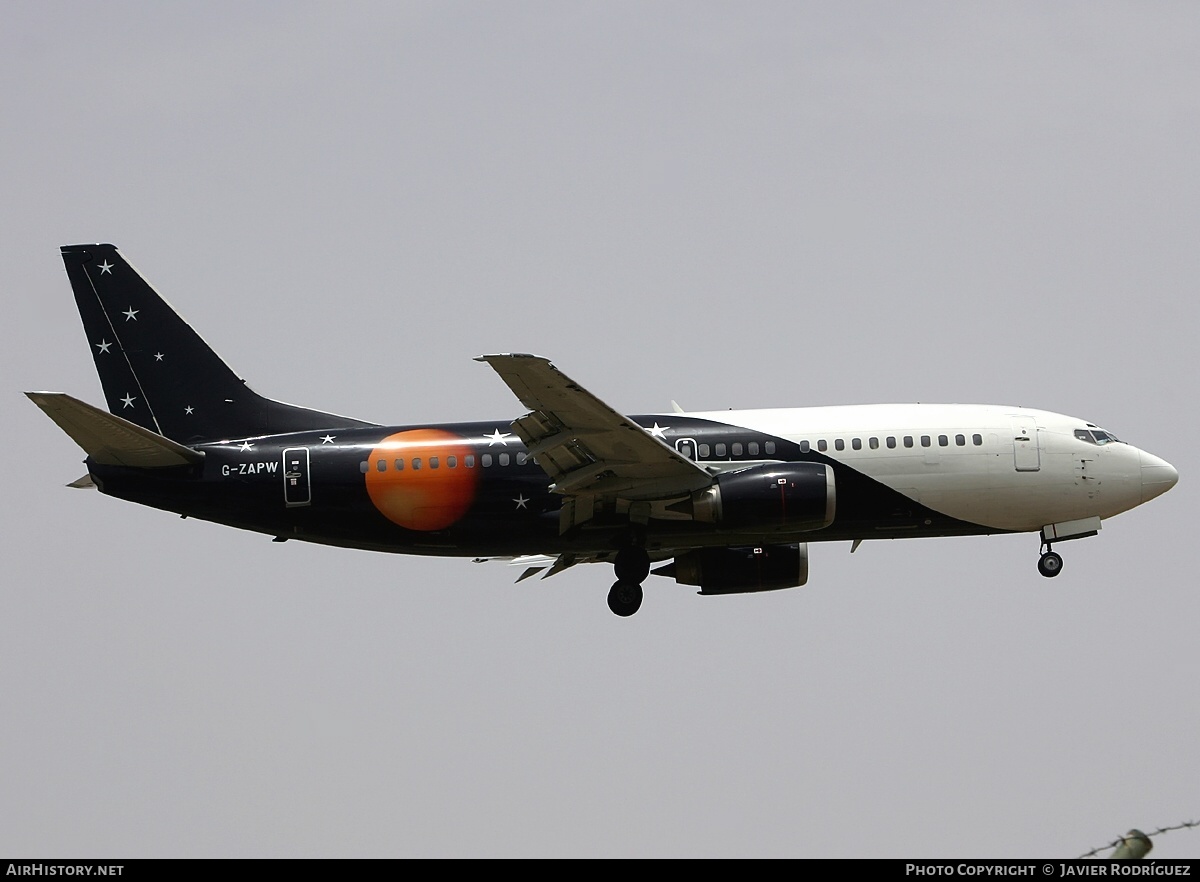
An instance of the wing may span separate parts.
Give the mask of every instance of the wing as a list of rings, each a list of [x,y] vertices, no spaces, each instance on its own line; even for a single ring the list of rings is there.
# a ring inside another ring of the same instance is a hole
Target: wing
[[[638,504],[674,499],[711,485],[711,474],[568,378],[545,358],[527,354],[497,354],[478,357],[496,371],[530,412],[511,423],[514,430],[552,481],[554,491],[566,496],[562,528],[589,520],[596,501],[632,505],[631,514],[636,518]]]

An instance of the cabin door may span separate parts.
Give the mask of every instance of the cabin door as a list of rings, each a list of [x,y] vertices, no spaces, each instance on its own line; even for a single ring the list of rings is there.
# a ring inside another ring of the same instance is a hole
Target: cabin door
[[[1029,417],[1012,417],[1014,444],[1014,463],[1016,471],[1027,472],[1040,470],[1040,452],[1037,427],[1034,419]]]
[[[285,501],[287,507],[308,506],[311,502],[310,459],[308,447],[286,448],[283,453],[283,470]]]

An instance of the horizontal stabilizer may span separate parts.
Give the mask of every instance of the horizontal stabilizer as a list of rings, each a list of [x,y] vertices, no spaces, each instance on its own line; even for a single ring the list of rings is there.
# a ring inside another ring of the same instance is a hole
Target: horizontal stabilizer
[[[202,462],[203,454],[126,420],[63,393],[43,392],[26,392],[27,396],[61,428],[98,464],[144,468],[161,468],[194,464]]]

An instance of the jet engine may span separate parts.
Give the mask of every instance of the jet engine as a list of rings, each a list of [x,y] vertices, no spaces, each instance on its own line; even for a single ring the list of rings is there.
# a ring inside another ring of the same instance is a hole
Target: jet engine
[[[719,475],[711,486],[692,494],[691,505],[694,520],[724,528],[775,531],[817,530],[828,526],[834,521],[836,496],[834,471],[830,465],[810,462],[766,464]]]
[[[701,594],[710,595],[752,593],[804,586],[808,577],[808,557],[807,544],[765,546],[750,548],[708,548],[696,549],[676,556],[673,563],[655,570],[655,574],[673,576],[679,584],[698,586]]]

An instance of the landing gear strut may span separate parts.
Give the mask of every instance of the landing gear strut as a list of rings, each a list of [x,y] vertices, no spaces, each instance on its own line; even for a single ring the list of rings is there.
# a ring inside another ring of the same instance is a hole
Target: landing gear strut
[[[1038,571],[1045,577],[1055,577],[1060,573],[1063,566],[1063,558],[1057,553],[1052,551],[1049,544],[1047,543],[1038,563]]]
[[[640,607],[643,597],[642,583],[648,575],[651,563],[649,555],[644,548],[637,546],[625,546],[618,551],[614,564],[614,568],[617,581],[610,590],[607,603],[614,614],[625,617],[635,614]]]

